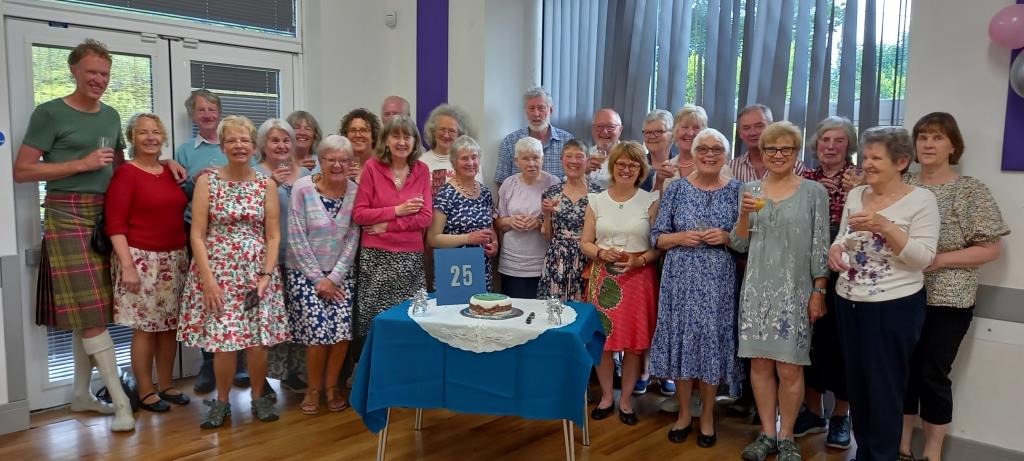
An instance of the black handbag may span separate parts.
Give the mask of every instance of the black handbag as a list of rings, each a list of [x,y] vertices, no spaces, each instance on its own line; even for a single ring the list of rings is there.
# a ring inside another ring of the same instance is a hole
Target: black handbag
[[[141,401],[137,391],[137,383],[135,378],[126,370],[121,373],[120,378],[121,385],[124,392],[127,396],[133,413],[138,411]],[[108,404],[112,402],[112,398],[106,386],[99,388],[95,395],[97,399]]]
[[[113,251],[113,246],[111,240],[105,231],[105,217],[103,213],[100,213],[97,218],[91,237],[90,243],[93,250],[102,255],[110,255]]]

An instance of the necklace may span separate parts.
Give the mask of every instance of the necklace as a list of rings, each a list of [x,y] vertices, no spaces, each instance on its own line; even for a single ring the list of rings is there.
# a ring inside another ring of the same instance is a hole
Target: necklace
[[[393,181],[396,187],[400,187],[407,177],[409,173],[409,168],[405,167],[401,172],[397,172],[392,167],[392,172],[394,177]]]
[[[695,162],[691,162],[687,164],[679,164],[678,167],[681,168],[687,168],[691,167],[695,165]]]
[[[462,182],[457,179],[453,179],[451,182],[458,192],[462,195],[467,198],[474,199],[479,197],[480,191],[480,184],[474,180],[471,188],[468,188],[462,184]]]

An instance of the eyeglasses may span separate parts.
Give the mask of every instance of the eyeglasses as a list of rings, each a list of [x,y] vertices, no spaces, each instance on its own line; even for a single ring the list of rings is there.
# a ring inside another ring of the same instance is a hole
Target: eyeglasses
[[[347,158],[337,158],[323,159],[321,163],[332,164],[347,165],[352,163],[353,159],[351,157]]]
[[[725,154],[725,148],[720,146],[711,147],[703,146],[698,146],[695,148],[695,152],[700,155],[706,155],[710,154],[716,156]]]
[[[771,156],[775,156],[779,154],[785,157],[791,157],[795,152],[795,146],[782,146],[778,147],[772,146],[766,146],[763,150],[764,154]]]
[[[669,131],[665,130],[643,130],[642,133],[645,137],[658,137],[662,136]]]
[[[371,129],[369,128],[359,128],[351,127],[346,131],[350,134],[367,134],[371,133]]]
[[[599,132],[611,131],[612,132],[619,128],[622,125],[612,124],[602,124],[600,125],[593,125],[593,128]]]
[[[615,167],[621,170],[629,171],[636,170],[640,170],[641,166],[639,163],[622,161],[618,161],[614,163]]]
[[[438,135],[439,134],[441,134],[453,136],[457,135],[459,131],[457,129],[445,128],[437,128]]]

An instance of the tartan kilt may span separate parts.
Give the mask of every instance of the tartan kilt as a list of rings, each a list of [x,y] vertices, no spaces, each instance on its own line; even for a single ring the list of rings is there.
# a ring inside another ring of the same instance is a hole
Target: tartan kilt
[[[112,284],[110,258],[95,252],[92,248],[90,242],[95,222],[103,211],[104,194],[96,194],[52,191],[47,193],[44,204],[43,239],[37,288],[36,324],[64,330],[71,330],[105,326],[113,321]]]

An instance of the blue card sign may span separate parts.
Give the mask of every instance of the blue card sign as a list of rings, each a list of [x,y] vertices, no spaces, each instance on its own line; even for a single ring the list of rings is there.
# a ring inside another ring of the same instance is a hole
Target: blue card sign
[[[483,247],[467,247],[469,248],[434,249],[436,299],[438,305],[463,304],[467,303],[470,297],[486,291],[486,270]]]

